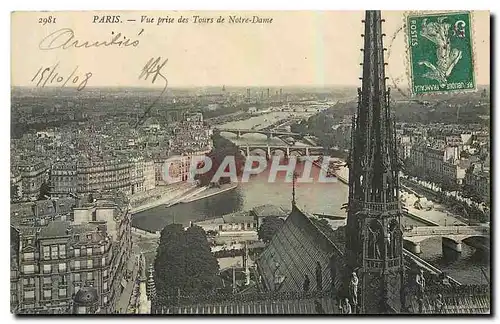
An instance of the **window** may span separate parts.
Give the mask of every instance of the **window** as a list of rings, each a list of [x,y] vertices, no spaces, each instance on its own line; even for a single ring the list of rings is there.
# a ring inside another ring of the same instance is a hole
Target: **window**
[[[104,256],[102,259],[102,266],[105,266],[106,260],[106,259]]]
[[[100,248],[101,253],[104,253],[105,251],[105,247],[103,244]]]
[[[75,257],[79,257],[80,255],[80,249],[79,248],[75,248],[74,251],[74,253]]]
[[[46,273],[50,273],[52,270],[51,264],[46,264],[44,265],[43,266],[43,272]]]
[[[86,307],[84,306],[78,306],[78,312],[76,313],[81,314],[85,314],[86,312]]]
[[[108,287],[108,284],[106,280],[104,283],[103,281],[103,290],[106,291],[107,291]]]
[[[34,273],[34,265],[24,265],[23,269],[25,274],[30,274]]]
[[[60,284],[62,285],[66,285],[67,283],[67,277],[64,275],[63,275],[59,278],[61,278],[60,280]]]
[[[80,274],[81,273],[75,273],[74,276],[74,281],[78,281],[77,282],[81,281]]]
[[[66,272],[66,263],[59,263],[59,272]]]
[[[59,291],[59,296],[61,297],[65,297],[67,295],[67,291],[66,288],[60,288]]]
[[[24,253],[24,260],[26,261],[30,261],[34,260],[34,252],[26,252],[28,253]]]
[[[91,259],[89,260],[87,260],[87,268],[92,268],[93,266],[93,260]]]
[[[105,279],[108,275],[108,270],[107,269],[103,271],[103,277],[105,277]]]
[[[88,256],[92,255],[92,248],[88,248],[87,247],[86,252]]]
[[[53,283],[52,282],[51,277],[43,277],[43,283],[44,285],[49,284]]]
[[[66,256],[66,246],[64,245],[59,245],[59,255],[61,258],[65,258]]]
[[[57,245],[53,245],[52,247],[51,245],[51,258],[53,259],[57,259],[58,257],[58,249]]]
[[[106,304],[107,304],[108,298],[109,297],[105,296],[103,298],[103,303]]]
[[[87,280],[93,280],[93,272],[88,272],[87,275]]]
[[[47,299],[51,298],[51,292],[53,291],[49,290],[44,290],[43,294],[44,298],[48,298]]]
[[[79,270],[80,268],[80,261],[79,260],[75,260],[75,265],[74,266],[76,270]]]
[[[43,258],[45,259],[49,259],[50,257],[50,247],[48,246],[43,246]]]
[[[33,299],[34,297],[34,290],[29,290],[31,291],[25,291],[24,294],[24,298],[27,299]]]

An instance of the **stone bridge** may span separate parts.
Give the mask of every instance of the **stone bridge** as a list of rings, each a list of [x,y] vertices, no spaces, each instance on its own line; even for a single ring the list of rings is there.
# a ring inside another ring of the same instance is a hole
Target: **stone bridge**
[[[261,134],[266,135],[268,139],[275,137],[291,137],[297,139],[301,138],[306,134],[297,133],[282,131],[272,130],[242,129],[228,129],[216,128],[213,132],[220,133],[224,132],[231,133],[236,135],[238,139],[242,136],[246,134]]]
[[[254,145],[248,144],[250,145],[240,146],[240,151],[244,156],[249,156],[259,150],[264,152],[266,156],[266,159],[269,159],[279,151],[283,153],[285,157],[290,157],[292,153],[296,153],[299,155],[304,156],[317,155],[319,156],[324,154],[324,148],[320,146],[296,146],[282,145],[274,146]]]
[[[413,253],[418,254],[421,252],[420,243],[425,240],[434,237],[441,237],[443,248],[451,249],[457,252],[462,252],[462,242],[475,248],[482,250],[489,250],[489,242],[490,228],[485,226],[418,226],[404,232],[404,247]]]

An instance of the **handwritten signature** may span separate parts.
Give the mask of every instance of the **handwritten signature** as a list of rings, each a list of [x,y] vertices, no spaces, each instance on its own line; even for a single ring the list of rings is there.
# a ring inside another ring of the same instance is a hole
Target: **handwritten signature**
[[[109,47],[111,46],[124,48],[125,47],[137,47],[140,43],[139,39],[133,39],[125,36],[119,32],[118,33],[112,32],[110,40],[98,41],[90,40],[84,40],[84,41],[76,39],[74,31],[69,28],[63,28],[53,32],[47,36],[43,38],[39,44],[39,49],[43,50],[64,49],[74,48]],[[138,38],[145,31],[142,28],[137,35]]]
[[[168,61],[168,58],[163,60],[160,56],[156,58],[151,58],[146,64],[143,68],[139,76],[139,79],[146,80],[150,79],[152,84],[155,84],[157,80],[164,82],[164,86],[160,94],[146,109],[142,117],[137,122],[135,127],[141,125],[149,114],[151,110],[158,102],[167,90],[168,82],[167,78],[162,74],[162,70]]]

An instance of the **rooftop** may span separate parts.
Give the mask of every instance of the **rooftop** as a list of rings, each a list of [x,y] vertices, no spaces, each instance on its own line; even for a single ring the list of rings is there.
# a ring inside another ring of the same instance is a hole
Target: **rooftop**
[[[67,221],[52,221],[54,222],[50,222],[47,226],[41,228],[40,235],[42,238],[46,238],[59,237],[69,235],[69,233],[67,232],[71,225],[71,222]]]
[[[281,217],[285,217],[288,215],[287,214],[281,207],[269,204],[265,204],[265,205],[258,206],[253,209],[252,212],[255,216],[260,217],[274,216]]]

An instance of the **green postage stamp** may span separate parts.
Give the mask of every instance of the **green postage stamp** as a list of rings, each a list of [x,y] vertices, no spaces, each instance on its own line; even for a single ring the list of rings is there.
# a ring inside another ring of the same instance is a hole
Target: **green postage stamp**
[[[406,17],[406,30],[409,53],[409,86],[413,95],[441,92],[451,92],[472,90],[476,89],[473,49],[471,12],[450,12],[441,14],[409,13]]]

